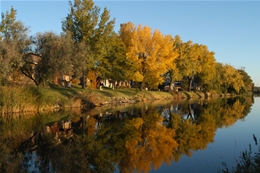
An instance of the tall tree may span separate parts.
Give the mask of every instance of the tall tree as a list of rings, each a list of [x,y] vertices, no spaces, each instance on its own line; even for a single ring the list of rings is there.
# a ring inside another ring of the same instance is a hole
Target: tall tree
[[[130,21],[129,23],[121,24],[120,35],[127,48],[127,58],[131,59],[134,63],[138,69],[133,76],[132,80],[142,83],[141,89],[143,89],[145,83],[151,88],[157,88],[158,84],[164,81],[163,75],[169,70],[175,68],[174,59],[178,56],[177,52],[173,48],[174,40],[171,35],[164,35],[158,30],[151,31],[153,30],[150,27],[146,26],[143,27],[139,24],[136,28]]]
[[[114,86],[116,81],[129,80],[130,80],[132,75],[133,75],[133,71],[135,71],[135,67],[131,61],[126,57],[126,47],[125,45],[120,38],[118,34],[113,34],[115,35],[111,36],[110,47],[109,49],[110,51],[107,56],[104,57],[100,63],[100,71],[103,77],[105,77],[112,80]]]
[[[17,12],[12,6],[10,12],[2,13],[0,27],[0,79],[2,83],[7,80],[8,76],[12,78],[13,79],[15,79],[15,75],[19,70],[20,67],[24,64],[23,59],[23,55],[26,50],[27,46],[31,43],[27,35],[29,31],[29,29],[23,25],[24,24],[20,21],[16,21],[16,16]]]
[[[207,47],[207,46],[195,43],[195,44],[190,41],[183,43],[179,40],[179,45],[175,46],[178,51],[179,55],[175,62],[176,62],[178,68],[183,77],[188,79],[188,90],[190,91],[192,88],[192,84],[195,75],[199,75],[200,74],[205,83],[209,81],[214,78],[214,72],[215,71],[211,70],[215,68],[215,63],[214,52],[210,52]]]
[[[70,11],[66,18],[62,23],[62,29],[66,32],[70,32],[75,43],[83,42],[85,45],[88,52],[84,57],[80,56],[75,56],[75,58],[80,58],[82,66],[77,68],[81,68],[84,76],[86,72],[88,72],[92,67],[92,70],[98,70],[99,65],[102,58],[106,55],[109,50],[107,48],[107,44],[109,44],[109,37],[113,32],[115,20],[110,20],[109,12],[105,7],[101,15],[100,12],[100,8],[94,5],[94,2],[91,0],[74,0],[73,4],[70,0],[69,3],[70,7]],[[90,62],[94,62],[91,67],[87,64]],[[85,81],[83,81],[82,87],[85,88]],[[85,79],[85,77],[82,78]]]

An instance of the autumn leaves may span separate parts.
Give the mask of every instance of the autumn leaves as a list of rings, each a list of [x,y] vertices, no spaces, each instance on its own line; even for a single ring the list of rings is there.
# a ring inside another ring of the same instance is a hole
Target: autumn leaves
[[[184,89],[190,90],[200,88],[205,91],[215,91],[220,93],[233,92],[237,93],[246,92],[252,88],[247,86],[252,85],[252,81],[247,74],[236,69],[233,66],[216,62],[213,51],[209,51],[206,45],[194,43],[190,40],[184,43],[177,34],[174,38],[170,35],[164,35],[158,30],[153,31],[150,27],[139,25],[135,27],[133,23],[129,22],[121,25],[120,32],[120,38],[126,46],[126,59],[127,59],[133,62],[137,70],[133,72],[132,76],[128,79],[139,82],[151,89],[157,88],[158,84],[164,82],[167,77],[171,82],[176,81],[181,81],[188,87]],[[248,80],[242,80],[246,78]]]
[[[154,31],[150,28],[146,26],[142,27],[141,25],[135,27],[131,22],[121,25],[120,32],[120,37],[127,47],[126,57],[132,60],[137,68],[137,71],[134,72],[132,80],[144,83],[146,83],[149,87],[154,88],[158,86],[158,84],[164,82],[163,75],[168,71],[174,68],[174,60],[178,55],[177,51],[173,49],[174,41],[170,35],[165,36],[157,30]]]

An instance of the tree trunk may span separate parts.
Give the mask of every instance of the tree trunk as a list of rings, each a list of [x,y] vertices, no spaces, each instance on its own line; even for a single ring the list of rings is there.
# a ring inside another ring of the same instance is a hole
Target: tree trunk
[[[85,84],[86,86],[85,82],[86,84],[85,79],[85,72],[83,70],[82,75],[82,89],[85,89]]]
[[[172,87],[174,87],[172,83],[172,77],[170,77],[170,83],[168,92],[171,93],[172,93],[174,88]]]
[[[113,91],[114,90],[116,85],[115,83],[117,82],[114,80],[113,79],[112,86]]]
[[[193,76],[192,77],[188,77],[189,83],[188,91],[191,91],[192,88]]]
[[[28,71],[28,70],[21,67],[20,68],[21,72],[27,77],[32,80],[35,84],[37,87],[39,84],[38,80],[37,82],[35,78],[34,80],[34,78]]]
[[[144,88],[144,82],[141,82],[140,89],[142,92]]]
[[[193,115],[193,110],[191,106],[191,103],[189,103],[189,110],[187,118],[188,120],[190,118],[194,120]]]

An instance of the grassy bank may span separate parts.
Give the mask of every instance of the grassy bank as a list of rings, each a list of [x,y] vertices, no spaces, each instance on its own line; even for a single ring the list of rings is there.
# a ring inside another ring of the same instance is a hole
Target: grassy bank
[[[161,100],[184,99],[195,99],[216,97],[217,96],[209,93],[195,92],[186,92],[186,91],[175,93],[171,93],[159,91],[141,91],[135,88],[117,89],[113,90],[110,88],[103,88],[103,90],[93,89],[81,89],[80,86],[75,86],[72,88],[67,88],[59,86],[54,85],[47,87],[37,87],[33,86],[27,87],[0,87],[0,108],[1,114],[5,114],[25,112],[40,112],[44,111],[57,109],[80,108],[86,108],[102,106],[106,105],[127,104],[138,102],[143,102],[155,100]],[[218,98],[221,95],[217,95]]]

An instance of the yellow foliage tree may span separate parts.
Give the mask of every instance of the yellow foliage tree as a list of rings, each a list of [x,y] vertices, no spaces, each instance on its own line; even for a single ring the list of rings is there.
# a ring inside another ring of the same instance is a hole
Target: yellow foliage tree
[[[237,69],[236,70],[233,66],[226,64],[224,65],[222,65],[221,72],[220,71],[221,76],[221,80],[220,82],[222,86],[226,89],[229,87],[232,87],[238,94],[240,90],[240,89],[244,87],[243,77],[242,76]]]
[[[127,48],[127,52],[126,54],[127,58],[131,59],[133,63],[137,66],[137,70],[133,76],[132,80],[143,83],[141,88],[144,87],[144,84],[147,84],[149,88],[157,88],[158,84],[164,82],[163,73],[164,75],[167,71],[175,69],[175,65],[174,61],[178,54],[174,49],[174,40],[171,35],[164,35],[158,30],[151,31],[153,30],[150,27],[146,26],[143,27],[139,24],[136,28],[130,21],[129,23],[121,24],[120,32],[120,36],[122,40],[125,44]]]

